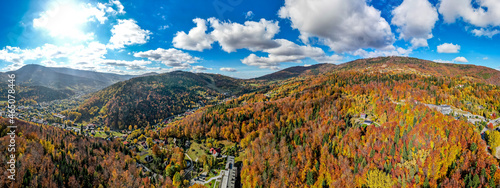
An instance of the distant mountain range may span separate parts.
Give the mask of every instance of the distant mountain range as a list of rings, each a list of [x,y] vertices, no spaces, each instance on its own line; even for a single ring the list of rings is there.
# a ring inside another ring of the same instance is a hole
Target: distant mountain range
[[[73,91],[78,91],[89,92],[96,91],[117,82],[126,80],[135,77],[131,75],[121,75],[109,73],[104,73],[66,68],[46,67],[40,65],[30,64],[23,67],[15,71],[5,72],[4,74],[16,74],[16,81],[19,85],[30,86],[42,86],[57,90],[62,90],[67,89]]]
[[[49,67],[34,64],[30,64],[24,66],[18,70],[0,73],[0,84],[5,85],[8,79],[8,74],[16,74],[16,83],[20,102],[31,99],[39,102],[55,100],[67,98],[75,94],[86,94],[97,91],[115,83],[135,77],[135,75],[123,75],[82,70],[73,69],[69,68]],[[6,100],[7,87],[2,87],[0,90],[0,100]]]
[[[211,79],[201,82],[200,84],[219,93],[243,93],[253,90],[249,85],[253,82],[264,83],[270,81],[274,81],[285,80],[294,77],[309,75],[317,75],[335,71],[355,70],[360,71],[369,71],[410,73],[414,73],[432,76],[465,77],[473,80],[496,85],[500,85],[500,75],[499,71],[486,67],[471,65],[439,63],[414,58],[402,57],[381,57],[377,58],[362,59],[337,65],[333,64],[318,64],[310,66],[296,66],[281,70],[274,73],[251,79],[237,79],[215,74],[198,73],[200,74],[174,72],[170,73],[160,74],[154,72],[141,75],[123,75],[65,68],[53,67],[47,67],[33,64],[27,65],[17,70],[4,73],[0,73],[0,84],[8,81],[7,74],[16,73],[16,81],[21,90],[20,95],[25,98],[27,97],[35,100],[44,101],[66,98],[77,93],[90,93],[98,91],[119,82],[128,80],[135,77],[163,77],[170,74],[174,75],[178,78],[189,75],[204,76]],[[0,94],[7,92],[0,88]],[[140,82],[140,79],[132,82]],[[4,99],[0,96],[0,100]]]
[[[414,73],[432,76],[463,77],[490,84],[500,85],[500,71],[488,67],[462,64],[440,63],[415,58],[405,57],[379,57],[375,58],[361,59],[337,65],[333,64],[318,64],[310,66],[296,66],[281,70],[270,74],[255,78],[257,80],[264,80],[268,81],[277,80],[282,80],[298,76],[311,75],[316,75],[329,72],[336,71],[356,70],[359,71],[371,71],[409,73]]]

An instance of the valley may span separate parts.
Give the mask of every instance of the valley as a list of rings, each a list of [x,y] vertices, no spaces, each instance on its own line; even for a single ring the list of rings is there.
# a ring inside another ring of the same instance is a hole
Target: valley
[[[358,60],[339,65],[322,65],[298,68],[294,67],[261,78],[244,80],[206,73],[173,72],[134,78],[116,83],[93,93],[45,102],[36,101],[22,105],[18,116],[23,125],[21,157],[19,178],[26,178],[22,185],[45,186],[54,181],[57,186],[67,186],[88,181],[108,186],[139,185],[143,186],[208,187],[231,184],[244,187],[300,187],[304,186],[331,187],[362,187],[382,184],[386,186],[444,186],[459,187],[480,182],[493,186],[499,185],[500,174],[498,170],[500,141],[499,123],[500,101],[499,73],[483,67],[443,64],[405,57],[386,57]],[[36,155],[47,156],[32,164],[25,163]],[[74,173],[84,167],[90,171]],[[480,76],[485,72],[492,73],[489,77]],[[7,129],[2,127],[2,140]],[[45,150],[33,148],[41,144]],[[234,176],[234,182],[228,181],[229,176]],[[54,139],[48,133],[58,133]],[[76,143],[81,140],[90,144]],[[457,73],[465,69],[467,73]],[[63,165],[56,168],[54,164]]]

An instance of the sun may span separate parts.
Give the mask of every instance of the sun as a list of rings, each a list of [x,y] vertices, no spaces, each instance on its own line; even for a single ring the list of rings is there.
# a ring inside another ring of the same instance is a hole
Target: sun
[[[93,20],[100,13],[99,9],[88,7],[85,4],[72,1],[58,1],[50,3],[48,10],[40,14],[40,17],[33,20],[33,24],[34,28],[39,28],[46,32],[53,37],[66,39],[79,40],[89,40],[93,38],[93,33],[85,33],[85,29],[86,23]]]

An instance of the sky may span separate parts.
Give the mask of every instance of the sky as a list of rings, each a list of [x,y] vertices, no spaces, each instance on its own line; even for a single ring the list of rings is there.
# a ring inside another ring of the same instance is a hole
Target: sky
[[[265,0],[150,0],[140,1],[118,0],[105,1],[65,0],[40,0],[30,1],[4,1],[0,9],[0,45],[0,71],[16,70],[27,64],[39,64],[51,67],[63,67],[121,74],[142,74],[152,72],[161,73],[178,70],[197,72],[216,73],[238,78],[253,78],[293,66],[305,66],[321,63],[339,64],[362,58],[385,56],[409,56],[444,63],[472,64],[484,66],[500,70],[500,1],[496,0]]]

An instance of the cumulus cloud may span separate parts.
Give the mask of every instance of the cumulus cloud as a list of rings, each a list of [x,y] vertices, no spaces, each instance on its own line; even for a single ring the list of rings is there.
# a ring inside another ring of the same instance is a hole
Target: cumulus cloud
[[[212,48],[212,43],[217,41],[223,50],[229,53],[234,52],[239,49],[248,49],[252,51],[260,51],[265,49],[274,48],[280,46],[273,39],[275,35],[279,32],[278,22],[268,21],[262,18],[259,22],[251,21],[247,21],[243,24],[228,22],[222,22],[215,18],[210,18],[207,20],[197,18],[192,21],[198,25],[191,29],[188,34],[182,31],[177,33],[173,40],[174,47],[187,50],[203,51],[203,50]],[[207,21],[213,31],[207,34]]]
[[[451,43],[445,43],[443,44],[442,44],[438,46],[437,45],[437,49],[438,53],[458,53],[460,49],[460,45],[455,45]]]
[[[214,30],[210,33],[214,40],[218,41],[223,50],[230,53],[240,49],[246,48],[252,51],[260,51],[266,49],[277,47],[280,45],[272,40],[279,30],[278,22],[268,21],[262,18],[259,22],[251,21],[247,21],[243,24],[227,22],[222,22],[214,18],[207,19]]]
[[[500,26],[500,1],[494,0],[441,0],[439,7],[439,11],[443,16],[445,22],[452,23],[456,21],[457,19],[462,18],[462,20],[471,24],[479,27],[496,26]]]
[[[309,46],[301,46],[294,43],[290,41],[283,39],[278,39],[274,41],[279,44],[279,47],[262,50],[267,53],[268,53],[268,57],[260,57],[254,54],[251,54],[247,57],[242,60],[242,63],[248,65],[253,66],[257,66],[260,68],[278,70],[281,62],[302,62],[300,61],[307,58],[311,58],[321,63],[335,63],[342,59],[342,57],[337,55],[327,56],[321,48]]]
[[[197,26],[191,29],[187,35],[184,31],[177,32],[176,36],[173,39],[173,43],[174,47],[187,50],[203,51],[203,50],[212,48],[211,44],[215,41],[214,40],[211,35],[206,33],[207,29],[206,21],[203,19],[197,18],[192,21],[197,24]]]
[[[464,57],[457,57],[452,61],[457,62],[467,63],[469,61]]]
[[[424,47],[428,46],[427,39],[432,38],[432,30],[435,24],[438,19],[438,15],[437,11],[428,0],[404,0],[401,5],[397,7],[392,11],[393,17],[391,23],[399,27],[397,31],[400,33],[400,38],[407,40],[411,40],[412,47]]]
[[[373,7],[367,5],[365,0],[351,0],[347,1],[343,0],[285,0],[285,5],[279,11],[279,17],[290,19],[293,28],[297,29],[302,33],[300,37],[304,43],[309,43],[309,38],[316,37],[324,44],[329,46],[333,51],[338,52],[354,51],[363,48],[385,49],[392,46],[395,40],[394,36],[389,25],[385,19],[380,16],[381,12]]]
[[[149,39],[152,33],[148,30],[144,30],[140,28],[135,20],[131,19],[123,20],[118,20],[118,24],[113,26],[111,30],[112,35],[109,41],[108,48],[112,49],[116,49],[123,48],[125,45],[142,44],[146,43]]]
[[[159,67],[147,67],[146,65],[151,64],[151,61],[137,60],[130,61],[122,60],[104,59],[107,52],[106,45],[96,42],[92,42],[85,45],[67,46],[57,46],[52,44],[48,44],[32,49],[21,49],[17,47],[12,47],[8,46],[1,50],[0,51],[0,60],[10,63],[6,68],[2,69],[6,71],[16,70],[24,66],[26,61],[37,61],[44,66],[57,67],[64,67],[84,70],[88,70],[102,72],[108,72],[120,74],[141,74],[153,71],[160,71]],[[122,67],[125,68],[123,71]]]
[[[101,61],[104,56],[107,52],[105,45],[98,42],[92,42],[86,45],[66,46],[58,46],[51,44],[44,44],[43,46],[32,49],[21,49],[17,47],[5,46],[0,52],[0,60],[11,63],[13,64],[7,69],[9,70],[18,68],[24,65],[25,61],[34,60],[38,60],[47,64],[54,65],[58,64],[53,59],[66,58],[68,63],[75,64],[83,62],[90,63],[97,63]]]
[[[231,72],[237,72],[237,70],[233,68],[222,67],[221,69],[220,67],[220,71]]]
[[[162,63],[166,65],[167,66],[179,68],[184,69],[190,68],[190,64],[196,63],[199,59],[199,58],[191,56],[191,55],[180,50],[179,50],[172,48],[168,49],[158,48],[159,49],[142,52],[133,53],[135,57],[147,58],[151,61],[157,61]]]
[[[496,35],[500,33],[500,31],[496,29],[494,30],[487,29],[481,28],[480,29],[476,29],[472,30],[472,32],[475,36],[480,37],[484,36],[490,38],[491,38]]]

